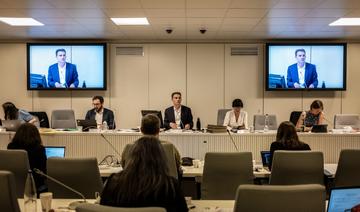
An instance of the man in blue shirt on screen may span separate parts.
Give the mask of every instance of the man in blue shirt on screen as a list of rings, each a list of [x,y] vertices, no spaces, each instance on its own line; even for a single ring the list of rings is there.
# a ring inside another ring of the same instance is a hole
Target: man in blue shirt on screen
[[[79,83],[77,70],[75,65],[70,63],[66,62],[66,50],[64,49],[57,49],[56,52],[56,57],[58,61],[58,62],[50,66],[48,72],[48,83],[49,87],[54,88],[54,87],[59,88],[77,88]]]
[[[317,88],[318,83],[318,79],[317,75],[316,66],[310,63],[305,63],[306,57],[306,53],[304,49],[297,49],[295,52],[295,57],[297,61],[298,62],[288,67],[287,74],[287,84],[288,88]]]

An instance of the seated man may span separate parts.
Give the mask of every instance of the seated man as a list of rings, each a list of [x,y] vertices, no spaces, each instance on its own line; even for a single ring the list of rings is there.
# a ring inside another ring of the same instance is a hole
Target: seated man
[[[94,109],[89,110],[86,115],[85,119],[90,120],[96,120],[98,126],[102,126],[105,121],[106,121],[107,125],[108,125],[109,129],[115,129],[116,127],[114,119],[114,115],[113,111],[103,107],[104,102],[104,98],[101,96],[94,96],[92,99],[94,107]]]
[[[192,129],[193,127],[193,119],[192,115],[191,110],[190,108],[183,105],[181,105],[181,93],[179,92],[175,92],[171,94],[173,105],[165,110],[164,125],[165,129]]]

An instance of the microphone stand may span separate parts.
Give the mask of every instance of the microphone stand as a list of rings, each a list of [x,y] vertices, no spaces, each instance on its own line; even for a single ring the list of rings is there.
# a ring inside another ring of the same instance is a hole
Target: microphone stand
[[[120,155],[119,151],[117,151],[117,150],[113,144],[105,137],[103,133],[100,134],[100,135],[110,146],[120,157],[121,160],[121,153]]]
[[[83,200],[81,201],[75,201],[70,203],[68,207],[69,207],[70,210],[74,210],[79,205],[87,202],[85,196],[83,194],[76,190],[70,187],[54,178],[42,172],[41,170],[34,168],[33,171],[38,174],[50,180],[67,189],[75,193],[80,196]]]
[[[234,146],[238,153],[239,151],[239,150],[231,134],[229,130],[227,128],[227,132],[230,138],[230,139],[232,142]]]

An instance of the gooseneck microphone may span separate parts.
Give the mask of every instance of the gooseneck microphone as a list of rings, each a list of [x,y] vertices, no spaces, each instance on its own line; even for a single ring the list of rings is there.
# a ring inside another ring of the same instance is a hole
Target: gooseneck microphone
[[[40,170],[36,168],[34,168],[33,171],[38,174],[44,177],[45,177],[50,180],[67,189],[75,193],[80,196],[83,200],[84,201],[79,201],[71,202],[68,207],[69,207],[69,209],[73,210],[79,205],[87,202],[85,196],[83,194],[76,190],[70,187],[54,178],[46,174]]]
[[[105,137],[103,133],[100,134],[103,139],[109,144],[114,151],[115,152],[119,155],[120,159],[121,158],[121,154],[120,154],[112,143]]]
[[[239,150],[231,134],[229,129],[227,129],[227,132],[230,138],[230,139],[232,142],[234,146],[238,153],[239,151]]]

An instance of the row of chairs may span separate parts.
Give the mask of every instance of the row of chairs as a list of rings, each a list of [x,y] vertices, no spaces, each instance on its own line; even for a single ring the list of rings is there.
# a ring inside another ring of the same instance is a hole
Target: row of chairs
[[[75,129],[76,127],[75,114],[73,110],[53,110],[51,114],[51,128],[58,129],[66,129],[64,128]],[[35,119],[39,119],[37,123],[39,127],[46,128],[50,128],[50,124],[48,116],[46,112],[28,112],[31,114],[37,118]]]

